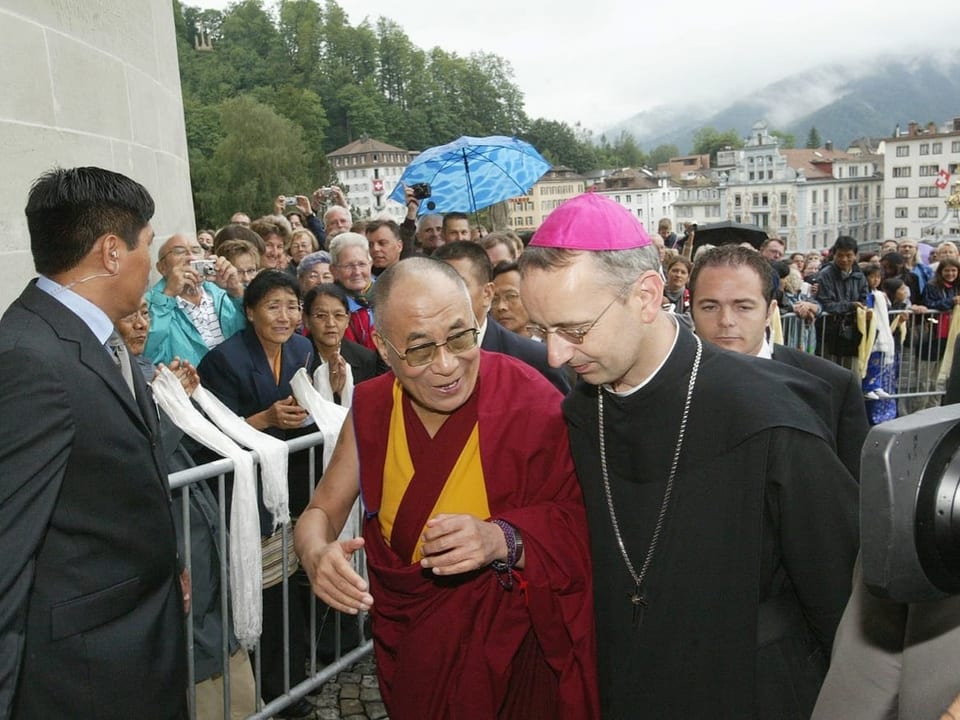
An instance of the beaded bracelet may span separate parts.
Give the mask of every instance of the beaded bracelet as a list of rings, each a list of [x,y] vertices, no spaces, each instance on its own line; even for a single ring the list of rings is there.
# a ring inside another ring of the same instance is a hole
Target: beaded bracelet
[[[511,524],[501,519],[494,519],[490,521],[497,525],[503,531],[507,546],[507,561],[495,560],[490,564],[492,568],[497,574],[498,581],[502,587],[508,590],[513,589],[513,584],[512,571],[518,559],[517,552],[517,531]]]

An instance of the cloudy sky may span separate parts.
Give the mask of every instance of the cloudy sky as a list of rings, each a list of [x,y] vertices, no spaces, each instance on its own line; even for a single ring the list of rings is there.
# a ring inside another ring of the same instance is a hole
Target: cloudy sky
[[[639,0],[446,0],[431,2],[366,0],[338,0],[354,24],[384,16],[398,22],[415,44],[425,49],[435,46],[464,55],[477,50],[497,53],[512,64],[517,85],[525,94],[527,114],[603,129],[636,113],[667,103],[740,95],[788,75],[831,60],[862,60],[881,52],[912,53],[932,48],[943,52],[960,48],[960,8],[954,0],[927,0],[919,3],[885,0],[807,0],[791,3],[773,3],[756,0],[702,0],[646,2]],[[224,9],[227,0],[182,0],[186,4]]]

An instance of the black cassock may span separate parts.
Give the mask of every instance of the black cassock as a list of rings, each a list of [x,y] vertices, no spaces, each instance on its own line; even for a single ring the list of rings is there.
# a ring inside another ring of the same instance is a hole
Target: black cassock
[[[599,458],[597,388],[581,382],[564,404],[574,458],[587,506],[594,574],[601,703],[605,720],[667,719],[697,717],[774,720],[809,717],[827,665],[833,636],[849,595],[858,539],[858,487],[832,448],[832,439],[821,417],[829,417],[830,390],[826,383],[776,362],[733,354],[704,343],[702,362],[693,395],[681,457],[664,526],[644,584],[645,609],[638,625],[631,600],[636,588],[617,545],[603,484]],[[628,396],[603,391],[606,450],[611,492],[623,540],[635,569],[639,571],[649,546],[673,458],[696,347],[692,333],[680,327],[676,345],[657,376]]]

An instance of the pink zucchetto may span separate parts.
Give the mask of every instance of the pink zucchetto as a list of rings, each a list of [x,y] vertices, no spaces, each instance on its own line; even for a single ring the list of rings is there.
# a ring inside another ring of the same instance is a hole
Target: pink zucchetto
[[[573,198],[559,206],[550,214],[533,236],[529,244],[532,247],[539,247],[581,251],[605,251],[634,249],[651,245],[652,241],[641,224],[628,209],[597,193],[589,192]]]

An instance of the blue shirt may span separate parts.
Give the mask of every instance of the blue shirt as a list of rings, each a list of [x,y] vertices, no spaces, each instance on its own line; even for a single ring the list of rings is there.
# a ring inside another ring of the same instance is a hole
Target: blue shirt
[[[107,340],[114,331],[114,325],[101,308],[73,291],[68,286],[64,286],[40,274],[35,286],[46,293],[59,302],[76,315],[84,322],[102,345],[106,345]]]

